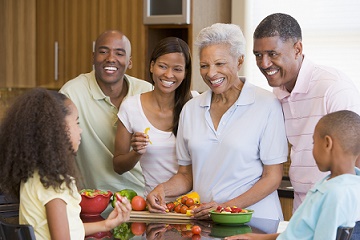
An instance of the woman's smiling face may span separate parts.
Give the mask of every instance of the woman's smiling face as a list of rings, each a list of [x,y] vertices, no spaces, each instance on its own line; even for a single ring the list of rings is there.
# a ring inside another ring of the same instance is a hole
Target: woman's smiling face
[[[204,47],[200,52],[200,73],[204,81],[211,89],[215,94],[220,94],[225,92],[234,86],[234,84],[238,84],[238,72],[240,69],[243,61],[242,57],[238,59],[230,54],[230,46],[226,44],[216,44]]]
[[[182,53],[177,52],[165,54],[157,58],[155,62],[151,62],[150,70],[154,82],[155,88],[159,88],[162,91],[169,92],[173,92],[181,84],[185,77],[186,72],[185,65],[185,59]]]

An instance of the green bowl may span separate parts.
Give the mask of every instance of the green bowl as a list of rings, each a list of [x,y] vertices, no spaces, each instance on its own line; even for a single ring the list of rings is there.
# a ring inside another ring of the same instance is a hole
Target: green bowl
[[[214,210],[210,211],[211,216],[212,220],[216,223],[229,225],[233,225],[246,223],[250,221],[252,217],[252,215],[254,211],[252,210],[246,209],[249,211],[246,213],[219,213]]]
[[[223,238],[229,236],[237,235],[240,234],[251,233],[252,231],[251,227],[245,224],[238,225],[234,226],[223,225],[219,224],[214,224],[211,229],[210,237],[211,236],[219,238]]]

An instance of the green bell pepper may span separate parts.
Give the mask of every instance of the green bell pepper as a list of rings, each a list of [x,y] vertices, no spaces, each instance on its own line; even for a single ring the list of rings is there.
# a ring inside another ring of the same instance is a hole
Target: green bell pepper
[[[128,240],[134,236],[135,235],[131,232],[130,225],[129,223],[122,223],[122,224],[118,226],[113,229],[113,236],[115,239]]]
[[[115,204],[117,200],[116,195],[117,192],[120,196],[125,197],[131,202],[132,199],[136,196],[137,196],[137,194],[134,190],[130,189],[123,189],[123,190],[116,192],[113,194],[111,203],[112,207],[115,207]]]

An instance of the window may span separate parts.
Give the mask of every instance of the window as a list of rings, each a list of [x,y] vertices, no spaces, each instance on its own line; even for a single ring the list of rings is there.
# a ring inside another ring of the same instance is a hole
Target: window
[[[247,42],[247,50],[244,68],[240,73],[248,77],[252,83],[267,89],[271,90],[265,78],[260,72],[256,65],[252,51],[253,43],[252,35],[259,22],[268,15],[273,13],[280,12],[288,14],[294,17],[299,23],[302,29],[303,41],[303,53],[314,62],[321,65],[332,66],[346,73],[354,82],[360,90],[360,19],[359,15],[360,9],[360,1],[356,0],[345,0],[341,1],[335,0],[270,0],[232,0],[232,22],[240,25],[244,32]]]

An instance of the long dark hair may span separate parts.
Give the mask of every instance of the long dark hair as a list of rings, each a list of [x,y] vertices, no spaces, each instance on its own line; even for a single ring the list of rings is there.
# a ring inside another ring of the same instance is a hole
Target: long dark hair
[[[174,108],[173,127],[172,131],[176,137],[177,134],[180,113],[184,105],[188,100],[192,98],[191,91],[190,92],[191,86],[191,76],[192,72],[191,61],[191,56],[189,47],[187,43],[181,39],[176,37],[168,37],[159,41],[155,47],[153,51],[149,62],[149,66],[151,66],[151,63],[156,61],[160,56],[171,53],[182,53],[185,59],[185,77],[183,81],[179,87],[175,91],[175,101]],[[150,81],[154,84],[153,78],[150,72]]]
[[[0,127],[0,191],[10,196],[19,198],[20,184],[26,181],[33,176],[34,172],[38,171],[42,183],[45,188],[53,187],[56,191],[61,188],[61,184],[65,182],[69,188],[73,178],[70,178],[76,174],[76,169],[74,165],[75,159],[75,154],[70,139],[66,122],[65,117],[71,113],[69,106],[71,102],[66,96],[60,93],[40,88],[36,88],[26,92],[17,99],[9,109]]]

